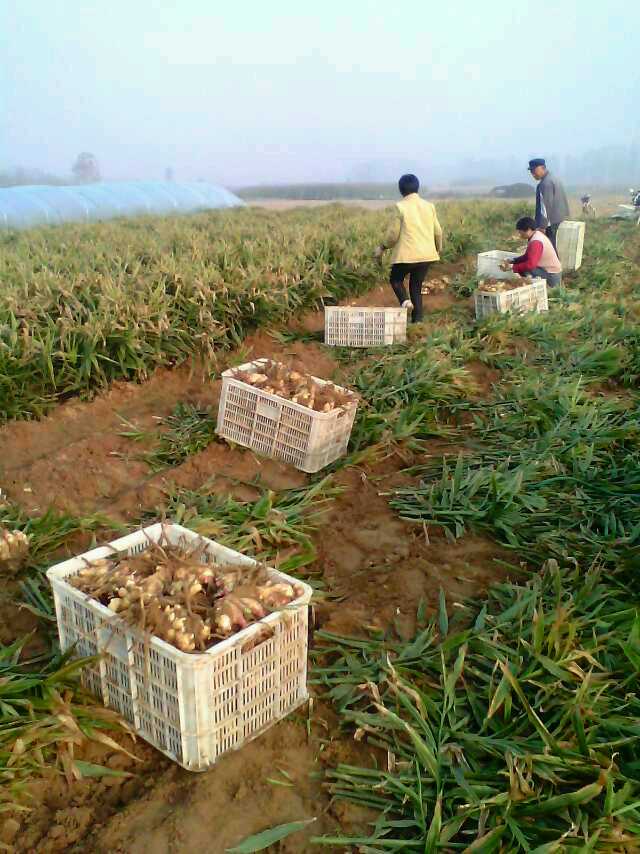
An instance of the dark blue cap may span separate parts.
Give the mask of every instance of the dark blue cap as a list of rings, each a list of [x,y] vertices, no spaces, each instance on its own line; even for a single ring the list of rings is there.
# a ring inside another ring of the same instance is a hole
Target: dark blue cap
[[[540,166],[546,167],[546,163],[545,159],[541,158],[537,158],[529,161],[529,170],[532,171],[536,168]]]

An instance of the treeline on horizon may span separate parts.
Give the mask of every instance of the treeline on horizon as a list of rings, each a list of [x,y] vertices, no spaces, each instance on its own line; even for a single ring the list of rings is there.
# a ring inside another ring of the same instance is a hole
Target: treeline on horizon
[[[310,183],[271,185],[261,185],[233,189],[238,196],[247,201],[266,199],[323,201],[350,200],[398,200],[398,183],[373,183],[345,182],[343,183]],[[474,191],[470,188],[462,190],[450,189],[443,191],[430,191],[428,187],[423,187],[423,191],[431,198],[467,198],[473,196],[494,196],[493,190],[487,191],[483,189]],[[513,188],[513,195],[509,195],[510,198],[524,198],[535,195],[535,187],[524,184],[515,184]]]
[[[578,191],[616,192],[640,185],[640,142],[603,147],[585,153],[556,155],[551,152],[544,153],[553,171],[561,177],[567,187]],[[300,200],[352,199],[387,200],[397,198],[397,187],[395,182],[376,180],[382,169],[374,163],[358,171],[370,173],[351,176],[351,180],[336,182],[306,182],[281,184],[263,183],[257,185],[232,188],[243,198],[260,199],[269,198]],[[526,156],[521,162],[512,157],[507,159],[489,158],[462,161],[459,165],[459,174],[447,181],[438,179],[437,184],[451,188],[444,192],[430,192],[431,197],[465,197],[487,193],[497,186],[521,184],[526,187]],[[94,158],[90,153],[79,154],[70,175],[55,175],[38,168],[12,167],[0,167],[0,188],[36,184],[58,185],[95,180],[93,174],[85,174],[79,161],[83,158]],[[159,180],[180,180],[180,170],[168,166]],[[388,163],[383,175],[389,177]],[[425,174],[425,169],[419,168],[417,174]],[[97,165],[94,172],[99,176]]]

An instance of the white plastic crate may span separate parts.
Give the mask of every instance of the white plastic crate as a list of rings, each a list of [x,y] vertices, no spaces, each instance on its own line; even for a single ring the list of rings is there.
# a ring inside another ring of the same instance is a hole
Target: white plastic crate
[[[138,734],[187,770],[204,771],[225,753],[241,747],[308,699],[307,684],[308,605],[312,592],[309,586],[296,580],[305,593],[289,605],[201,653],[184,653],[156,637],[147,637],[97,601],[68,584],[65,579],[78,573],[88,562],[111,556],[114,551],[131,555],[145,551],[150,541],[158,542],[164,533],[171,543],[205,541],[208,545],[202,559],[206,563],[255,565],[253,560],[175,524],[158,523],[50,568],[47,573],[53,591],[61,650],[74,646],[78,657],[101,655],[97,663],[82,670],[82,680],[87,689],[109,707],[118,711]],[[292,583],[293,578],[269,568],[271,578]],[[270,631],[262,638],[266,626]]]
[[[260,372],[261,368],[269,363],[270,359],[260,359],[222,373],[223,383],[219,406],[216,431],[221,436],[237,444],[250,448],[260,454],[289,463],[306,473],[315,473],[346,453],[357,407],[357,400],[328,412],[318,412],[238,380],[233,376],[236,370]],[[316,384],[327,385],[326,381],[313,377]]]
[[[556,241],[559,257],[563,268],[563,272],[570,272],[579,269],[582,263],[583,251],[585,232],[585,222],[566,221],[561,223],[558,229]]]
[[[407,328],[407,310],[399,307],[351,307],[333,306],[325,308],[325,334],[324,343],[329,346],[368,347],[386,346],[406,342]]]
[[[477,278],[494,278],[500,280],[505,280],[510,278],[514,275],[511,270],[505,272],[500,269],[500,264],[507,260],[510,261],[519,255],[515,252],[510,252],[499,250],[485,252],[477,254]]]
[[[499,292],[487,292],[480,290],[475,291],[475,306],[476,318],[479,319],[495,313],[505,313],[510,311],[521,313],[532,311],[539,313],[548,310],[547,285],[545,279],[531,279],[528,283],[512,289]]]

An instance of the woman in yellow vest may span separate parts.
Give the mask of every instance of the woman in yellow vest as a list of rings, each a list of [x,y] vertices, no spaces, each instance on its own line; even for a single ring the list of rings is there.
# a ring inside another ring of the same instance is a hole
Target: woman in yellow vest
[[[385,242],[376,249],[376,257],[381,258],[385,249],[392,249],[390,283],[402,307],[412,310],[412,322],[420,322],[423,316],[422,299],[422,286],[432,262],[439,261],[443,243],[443,232],[437,217],[435,206],[418,195],[419,181],[415,175],[407,174],[400,178],[398,186],[403,199],[396,204],[399,219]],[[409,275],[409,299],[405,288],[404,280]]]

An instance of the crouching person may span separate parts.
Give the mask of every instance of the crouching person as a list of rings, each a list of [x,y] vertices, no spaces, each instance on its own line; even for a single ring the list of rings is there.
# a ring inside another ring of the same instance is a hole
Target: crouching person
[[[522,238],[528,241],[525,254],[505,263],[503,269],[508,270],[511,266],[514,272],[524,277],[544,278],[550,288],[561,285],[562,264],[548,236],[536,228],[535,221],[530,217],[523,217],[516,223],[516,228]]]
[[[412,310],[411,320],[415,323],[423,320],[422,286],[432,263],[439,260],[443,242],[443,232],[437,217],[435,206],[418,195],[419,181],[415,175],[407,174],[400,178],[398,186],[403,199],[396,204],[399,220],[385,242],[376,249],[376,257],[381,258],[386,249],[392,249],[390,283],[401,306]],[[409,275],[409,298],[404,282]]]

